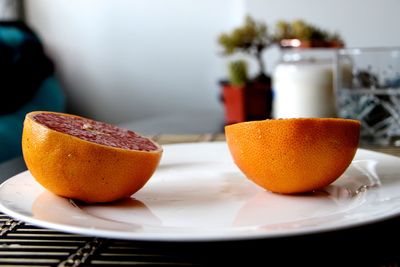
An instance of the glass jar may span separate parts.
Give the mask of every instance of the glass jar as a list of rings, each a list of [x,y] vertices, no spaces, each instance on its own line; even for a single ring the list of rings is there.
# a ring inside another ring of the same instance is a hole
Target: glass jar
[[[334,73],[336,69],[335,60],[337,46],[332,44],[322,43],[311,45],[306,45],[299,40],[292,40],[281,48],[281,59],[275,69],[273,76],[273,88],[274,92],[273,113],[274,118],[299,118],[322,117],[336,117],[335,91],[334,80]]]
[[[371,47],[369,48],[359,48],[343,49],[339,50],[338,57],[337,101],[338,105],[338,116],[345,118],[359,120],[361,123],[360,144],[370,146],[400,146],[400,47]]]

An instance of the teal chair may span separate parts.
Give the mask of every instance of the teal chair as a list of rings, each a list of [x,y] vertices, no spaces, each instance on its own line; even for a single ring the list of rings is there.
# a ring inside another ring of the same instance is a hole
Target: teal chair
[[[41,42],[34,32],[25,24],[19,21],[13,22],[0,22],[0,163],[9,159],[16,157],[21,156],[21,143],[23,124],[26,113],[37,110],[64,112],[66,104],[65,96],[62,89],[54,75],[54,69],[53,64],[49,58],[45,55]]]
[[[16,112],[0,116],[0,163],[2,162],[22,155],[21,146],[21,142],[23,123],[26,113],[37,110],[65,112],[65,97],[62,90],[57,81],[54,77],[49,77],[42,84],[34,96],[33,99],[16,111]]]

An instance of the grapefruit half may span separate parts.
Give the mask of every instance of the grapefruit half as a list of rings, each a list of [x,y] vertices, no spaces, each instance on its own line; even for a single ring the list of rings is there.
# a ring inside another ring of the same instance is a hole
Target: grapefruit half
[[[35,179],[44,187],[51,192],[60,196],[76,199],[89,203],[114,201],[131,195],[143,187],[150,178],[158,166],[162,153],[162,149],[157,143],[130,130],[122,129],[112,125],[73,115],[61,113],[36,111],[28,113],[25,118],[22,139],[23,156],[29,170]]]
[[[303,119],[276,119],[238,123],[233,125],[226,126],[225,130],[228,147],[235,163],[246,176],[258,185],[272,192],[288,194],[308,192],[328,185],[340,177],[350,164],[357,150],[360,130],[360,121],[335,118],[305,118]]]

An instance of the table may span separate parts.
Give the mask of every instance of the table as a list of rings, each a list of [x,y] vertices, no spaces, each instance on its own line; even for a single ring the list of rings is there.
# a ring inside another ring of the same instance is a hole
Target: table
[[[215,134],[224,132],[224,116],[222,112],[211,111],[193,112],[188,111],[184,113],[171,113],[160,115],[147,117],[133,121],[129,121],[124,123],[120,123],[119,126],[125,128],[147,135],[160,134],[196,134],[211,133]]]
[[[247,266],[262,263],[281,266],[285,265],[296,266],[300,265],[313,266],[400,266],[400,250],[397,244],[400,239],[400,217],[369,225],[348,229],[317,234],[291,237],[229,242],[152,242],[116,240],[69,234],[47,229],[40,228],[15,220],[4,214],[0,214],[0,266],[130,266],[134,265],[145,266],[173,266],[230,265],[235,264]],[[158,135],[152,136],[156,141],[162,144],[189,142],[211,142],[224,140],[224,136],[220,134],[204,134],[200,135]],[[0,165],[0,180],[5,179],[25,169],[23,160],[19,158]],[[400,148],[369,148],[378,151],[400,156]],[[321,262],[317,259],[322,257],[328,260]]]

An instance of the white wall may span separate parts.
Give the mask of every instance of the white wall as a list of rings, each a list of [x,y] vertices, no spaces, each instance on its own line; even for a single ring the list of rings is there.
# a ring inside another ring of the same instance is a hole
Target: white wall
[[[17,0],[0,0],[0,20],[13,20],[19,18],[20,4],[21,3]]]
[[[220,32],[230,29],[241,17],[243,6],[241,0],[229,1],[195,0],[35,0],[25,2],[27,20],[39,33],[43,38],[49,53],[57,63],[59,74],[66,89],[69,102],[73,111],[91,117],[115,123],[136,119],[154,114],[206,110],[222,111],[218,98],[219,90],[217,82],[225,73],[223,59],[217,55],[218,49],[216,39]]]
[[[225,68],[226,60],[218,55],[219,48],[216,39],[219,33],[232,29],[234,25],[239,24],[247,13],[272,25],[279,19],[291,19],[302,18],[324,28],[339,31],[349,46],[399,46],[400,1],[396,0],[296,0],[96,0],[25,0],[27,20],[42,37],[50,54],[56,62],[60,79],[66,90],[72,111],[94,118],[116,123],[138,119],[156,114],[210,110],[222,113],[222,107],[218,100],[219,90],[217,81],[226,74]],[[278,57],[278,49],[271,49],[266,53],[265,58],[270,72]]]

